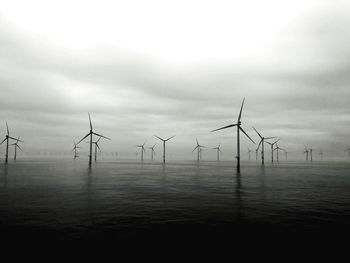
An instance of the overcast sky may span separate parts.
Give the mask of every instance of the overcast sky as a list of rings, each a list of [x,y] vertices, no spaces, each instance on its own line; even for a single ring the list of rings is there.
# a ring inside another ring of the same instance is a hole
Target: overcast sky
[[[171,157],[188,159],[196,157],[191,153],[197,136],[201,144],[214,148],[219,142],[227,159],[233,158],[236,150],[236,130],[226,129],[213,134],[208,131],[236,122],[242,98],[246,98],[241,125],[255,141],[259,141],[251,126],[266,136],[278,136],[281,140],[280,146],[286,148],[294,158],[302,158],[304,144],[315,149],[315,158],[322,149],[328,157],[345,159],[344,147],[350,144],[350,1],[326,0],[293,0],[195,1],[191,0],[161,1],[150,0],[146,1],[71,1],[27,1],[9,0],[0,2],[0,134],[5,137],[6,129],[5,122],[8,122],[12,136],[20,136],[25,142],[24,151],[67,151],[89,131],[87,111],[91,113],[95,131],[112,138],[112,142],[102,141],[101,149],[131,156],[138,150],[133,146],[147,141],[148,147],[157,142],[159,156],[161,152],[160,143],[152,134],[167,137],[178,135],[166,146]],[[254,145],[242,136],[242,154],[246,154],[247,148],[256,149]],[[209,159],[216,155],[208,150],[202,157]],[[5,152],[2,144],[0,151]]]

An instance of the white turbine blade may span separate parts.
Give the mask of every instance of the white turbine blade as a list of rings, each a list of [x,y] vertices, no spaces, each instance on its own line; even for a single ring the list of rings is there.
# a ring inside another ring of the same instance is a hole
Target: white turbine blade
[[[9,136],[9,138],[18,142],[19,141],[20,142],[24,142],[20,140],[19,140],[16,138],[14,138]]]
[[[282,139],[279,139],[277,140],[272,144],[275,144],[281,140]]]
[[[211,131],[212,132],[213,132],[224,129],[232,127],[237,126],[237,124],[232,124],[230,125],[216,129]]]
[[[91,120],[90,113],[88,113],[89,118],[90,130],[92,130],[92,124]]]
[[[98,144],[96,142],[95,144],[101,153],[101,150]]]
[[[177,135],[174,135],[165,140],[166,141],[168,141],[176,136]]]
[[[166,141],[164,139],[156,135],[154,135],[154,136],[162,141]]]
[[[94,132],[92,133],[95,135],[106,139],[111,140],[111,139],[105,136],[98,134]]]
[[[238,128],[252,141],[255,145],[255,143],[244,130],[240,127]]]
[[[243,106],[245,101],[245,97],[242,102],[242,103],[239,115],[238,120],[237,124],[238,123],[239,123],[241,119],[241,117]]]
[[[258,150],[259,149],[262,142],[262,140],[260,140],[259,144],[256,150]]]
[[[261,139],[263,138],[260,134],[255,128],[254,126],[253,128]]]
[[[0,145],[5,141],[7,140],[7,136],[0,144]]]
[[[92,133],[89,133],[81,139],[77,144],[77,145],[91,134]]]

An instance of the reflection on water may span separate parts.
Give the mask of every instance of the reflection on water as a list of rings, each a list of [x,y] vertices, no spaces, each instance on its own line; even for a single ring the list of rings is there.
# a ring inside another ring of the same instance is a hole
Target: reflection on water
[[[112,231],[127,233],[142,229],[180,229],[187,227],[192,230],[201,227],[219,229],[241,228],[247,225],[276,226],[284,228],[322,228],[336,225],[348,229],[350,220],[350,181],[348,164],[314,164],[308,166],[301,164],[256,165],[255,163],[242,165],[241,172],[237,173],[234,164],[223,162],[199,162],[169,163],[165,164],[148,162],[141,163],[96,163],[90,168],[86,168],[86,162],[69,161],[60,163],[54,162],[18,162],[14,165],[0,166],[0,230],[5,231],[9,226],[33,229],[51,229],[64,233],[75,233],[74,237],[90,231],[97,233]]]

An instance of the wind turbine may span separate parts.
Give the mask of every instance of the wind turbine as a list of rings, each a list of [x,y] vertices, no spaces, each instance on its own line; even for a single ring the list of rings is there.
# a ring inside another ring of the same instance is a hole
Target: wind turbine
[[[221,145],[220,143],[217,147],[211,148],[217,150],[217,161],[221,160],[220,159],[220,155],[221,149],[220,150]]]
[[[92,146],[93,142],[92,139],[93,135],[95,135],[106,139],[111,140],[111,139],[102,135],[98,134],[94,132],[93,131],[92,123],[91,120],[90,113],[88,113],[90,126],[90,130],[88,134],[81,139],[77,144],[77,145],[82,141],[89,136],[90,136],[90,140],[89,144],[90,142],[89,161],[89,166],[91,166],[92,160]]]
[[[251,161],[251,153],[252,151],[248,148],[249,161],[250,159]]]
[[[277,148],[273,149],[277,151],[277,159],[276,159],[278,163],[279,161],[279,153],[278,155],[279,151],[279,150],[283,150],[284,152],[284,149],[279,147],[277,143],[276,146],[276,147]]]
[[[98,137],[100,138],[96,141],[95,142],[91,142],[95,145],[95,163],[97,160],[97,147],[101,153],[101,150],[98,144],[100,140],[102,137]]]
[[[163,142],[163,163],[165,163],[165,143],[176,136],[177,135],[174,135],[166,139],[164,139],[156,135],[154,135],[154,136]]]
[[[197,144],[195,148],[194,148],[192,152],[194,152],[197,148],[197,161],[201,160],[200,159],[200,149],[203,148],[201,147],[206,148],[206,146],[200,145],[197,138],[196,137],[196,142]]]
[[[268,142],[266,143],[270,144],[271,148],[271,160],[273,164],[274,161],[274,153],[273,155],[274,150],[273,147],[276,143],[277,145],[278,140],[279,141],[281,140],[280,139],[276,140],[276,141],[272,143]]]
[[[10,139],[14,140],[18,142],[24,142],[20,140],[12,137],[10,135],[8,125],[6,121],[6,123],[7,133],[4,140],[0,143],[0,145],[4,142],[6,141],[6,148],[5,159],[5,163],[8,163],[8,157],[9,141]]]
[[[73,152],[74,150],[74,159],[75,159],[80,156],[77,155],[77,149],[82,147],[77,146],[77,145],[73,140],[74,146],[72,150]]]
[[[305,145],[305,151],[304,152],[306,155],[306,161],[308,161],[308,157],[309,151],[306,147]]]
[[[321,157],[321,162],[323,159],[323,152],[321,150],[320,153],[319,153]]]
[[[17,140],[16,138],[16,142],[10,145],[16,146],[15,147],[14,161],[15,159],[16,161],[17,153],[17,148],[18,148],[22,151],[23,151],[19,145],[18,144],[19,140],[20,142],[19,138],[20,138],[19,136]]]
[[[154,147],[157,145],[155,144],[151,147],[148,148],[151,149],[151,159],[153,162],[155,153]]]
[[[261,150],[262,160],[262,165],[264,165],[264,144],[265,140],[276,138],[277,137],[263,137],[253,126],[253,128],[256,132],[260,138],[261,139],[260,141],[257,149],[259,149],[260,145],[262,146],[262,152]]]
[[[288,159],[288,153],[285,149],[284,151],[285,153],[285,158],[287,162]]]
[[[143,161],[143,154],[146,150],[145,151],[144,145],[145,145],[147,141],[145,141],[144,144],[140,145],[136,145],[136,147],[140,147],[141,149],[141,161]]]
[[[310,153],[310,157],[311,163],[313,161],[312,152],[313,151],[312,148],[309,149]]]
[[[227,126],[210,131],[212,132],[217,131],[219,130],[228,128],[237,126],[237,157],[236,155],[237,161],[237,170],[239,173],[240,169],[240,131],[242,131],[255,145],[255,143],[241,127],[241,119],[242,111],[245,99],[246,98],[244,98],[241,105],[240,112],[238,118],[237,123],[233,124],[231,124]]]

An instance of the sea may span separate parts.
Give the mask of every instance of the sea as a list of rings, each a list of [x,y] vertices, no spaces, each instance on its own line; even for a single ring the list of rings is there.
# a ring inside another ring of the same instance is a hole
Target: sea
[[[244,235],[280,233],[317,233],[350,234],[350,162],[291,162],[267,163],[263,166],[257,161],[243,162],[238,173],[234,162],[226,161],[170,161],[163,165],[160,161],[110,160],[93,162],[90,168],[86,159],[53,159],[37,158],[12,161],[7,164],[0,162],[0,235],[2,240],[22,240],[99,241],[148,240],[155,239],[165,241],[179,239],[197,241],[235,239]]]

